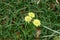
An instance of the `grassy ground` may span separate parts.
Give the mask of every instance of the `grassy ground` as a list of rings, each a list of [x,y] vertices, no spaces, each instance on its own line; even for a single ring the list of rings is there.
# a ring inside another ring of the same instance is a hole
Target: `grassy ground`
[[[36,3],[39,1],[35,0],[31,1],[33,0],[0,0],[0,40],[60,40],[58,36],[59,34],[60,36],[60,8],[59,4],[56,3],[56,0],[41,0],[39,3],[39,4]],[[37,28],[33,25],[30,23],[29,24],[24,21],[24,17],[29,13],[27,12],[34,12],[36,14],[36,18],[40,20],[41,20],[41,26]],[[37,33],[36,35],[38,29],[39,33],[41,33],[37,39],[36,37]]]

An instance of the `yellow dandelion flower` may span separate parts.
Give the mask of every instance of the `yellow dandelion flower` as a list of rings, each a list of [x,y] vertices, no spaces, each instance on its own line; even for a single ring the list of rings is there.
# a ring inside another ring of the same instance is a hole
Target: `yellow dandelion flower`
[[[36,19],[33,21],[33,24],[37,27],[41,25],[41,24],[40,20]]]
[[[33,18],[34,16],[35,18],[35,14],[33,12],[29,12],[28,15],[29,16]]]
[[[25,19],[26,22],[30,22],[32,19],[30,16],[26,16]]]

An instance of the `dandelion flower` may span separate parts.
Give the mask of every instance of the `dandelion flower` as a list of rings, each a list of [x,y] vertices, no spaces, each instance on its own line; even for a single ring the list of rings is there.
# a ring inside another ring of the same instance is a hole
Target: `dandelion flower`
[[[30,16],[26,16],[25,19],[25,21],[29,23],[32,19]]]
[[[37,27],[41,25],[41,24],[40,20],[36,19],[33,21],[33,24]]]
[[[28,15],[29,16],[33,18],[34,16],[35,18],[35,14],[33,12],[29,12]]]

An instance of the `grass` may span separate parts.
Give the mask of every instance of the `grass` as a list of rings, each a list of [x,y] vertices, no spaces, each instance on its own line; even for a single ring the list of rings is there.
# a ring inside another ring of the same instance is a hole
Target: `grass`
[[[56,0],[39,0],[41,1],[37,4],[38,1],[34,0],[33,1],[31,0],[0,0],[0,40],[59,40],[57,37],[60,35],[60,5],[56,3]],[[40,20],[41,20],[41,26],[37,28],[32,24],[30,22],[29,24],[24,21],[24,17],[29,13],[27,12],[34,12],[36,14],[36,18]],[[38,38],[38,39],[36,37],[37,33],[36,35],[37,31],[37,30],[41,32],[38,33],[41,33]]]

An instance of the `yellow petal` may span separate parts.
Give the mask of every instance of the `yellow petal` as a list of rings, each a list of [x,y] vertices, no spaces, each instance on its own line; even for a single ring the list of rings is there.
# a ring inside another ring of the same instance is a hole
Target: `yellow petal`
[[[34,16],[35,18],[35,14],[33,12],[29,12],[28,15],[29,16],[33,18]]]
[[[37,27],[41,25],[41,24],[40,20],[36,19],[33,21],[33,24]]]
[[[29,16],[25,16],[25,21],[27,22],[31,22],[32,18]]]

